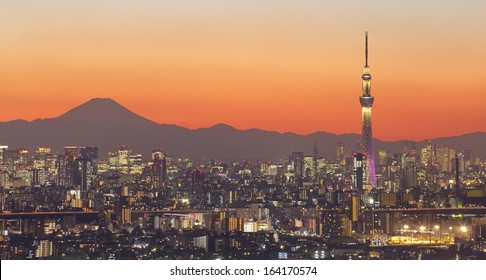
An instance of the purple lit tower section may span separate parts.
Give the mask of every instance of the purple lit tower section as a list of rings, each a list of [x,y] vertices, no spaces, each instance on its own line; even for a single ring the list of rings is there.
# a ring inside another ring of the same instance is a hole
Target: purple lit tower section
[[[371,109],[375,98],[371,94],[371,75],[369,71],[368,60],[368,32],[365,32],[365,61],[364,72],[362,76],[362,90],[363,94],[360,97],[360,101],[362,109],[362,149],[366,157],[366,170],[364,179],[366,184],[371,186],[372,188],[376,188],[376,178],[374,157],[374,153],[372,137],[372,126]]]

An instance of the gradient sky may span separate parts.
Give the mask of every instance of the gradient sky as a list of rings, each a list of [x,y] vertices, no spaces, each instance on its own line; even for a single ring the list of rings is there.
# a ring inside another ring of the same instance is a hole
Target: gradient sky
[[[361,93],[361,75],[364,62],[364,31],[369,30],[372,92],[375,97],[373,112],[374,136],[384,140],[419,139],[455,135],[486,130],[486,1],[445,0],[439,1],[408,0],[404,1],[348,0],[344,1],[226,0],[130,1],[126,0],[30,1],[0,1],[0,121],[55,117],[93,97],[110,97],[137,113],[156,122],[174,124],[192,128],[206,127],[223,122],[240,129],[257,128],[306,134],[318,131],[337,133],[361,133],[361,112],[358,98]]]

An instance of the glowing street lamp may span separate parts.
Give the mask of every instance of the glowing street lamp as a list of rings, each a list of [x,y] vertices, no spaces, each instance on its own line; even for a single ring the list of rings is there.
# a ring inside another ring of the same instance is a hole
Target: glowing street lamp
[[[420,231],[425,231],[425,226],[421,226],[419,227]]]

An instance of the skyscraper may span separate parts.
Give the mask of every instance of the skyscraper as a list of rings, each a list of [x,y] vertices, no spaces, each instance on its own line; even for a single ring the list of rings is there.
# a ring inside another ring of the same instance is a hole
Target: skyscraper
[[[84,147],[81,147],[80,149],[80,153],[82,157],[92,161],[96,161],[98,158],[98,147],[94,146],[88,146]]]
[[[318,180],[318,163],[319,153],[317,145],[317,144],[316,140],[314,144],[313,154],[314,174],[314,181],[317,182]]]
[[[84,192],[88,191],[89,183],[90,185],[90,180],[88,180],[88,176],[93,172],[89,172],[92,168],[91,163],[88,159],[84,158],[76,158],[75,160],[74,158],[73,178],[73,184],[71,185],[79,186],[81,191]]]
[[[454,195],[457,197],[459,195],[460,189],[460,175],[459,177],[460,171],[460,166],[459,166],[461,154],[456,154],[455,161],[455,182]]]
[[[376,187],[376,178],[374,158],[374,154],[372,138],[372,131],[371,108],[374,102],[374,98],[371,94],[371,76],[369,71],[368,60],[368,31],[365,34],[365,61],[364,72],[362,76],[362,90],[363,94],[360,97],[360,101],[362,109],[362,149],[366,156],[366,164],[365,181],[367,185],[371,185],[372,189]]]
[[[154,187],[159,188],[166,186],[167,182],[167,164],[166,157],[163,151],[164,150],[153,150],[152,153],[153,164],[152,167],[152,173],[154,185]]]
[[[294,171],[295,181],[297,186],[301,186],[303,185],[304,165],[304,153],[302,152],[292,152],[291,156],[290,157],[290,162],[292,166]]]
[[[345,154],[344,143],[340,142],[338,143],[337,152],[337,162],[340,164],[344,164],[345,162]]]
[[[356,153],[353,158],[354,172],[353,178],[354,180],[353,184],[354,186],[354,190],[360,193],[362,193],[363,189],[363,163],[366,159],[365,155],[361,153]]]

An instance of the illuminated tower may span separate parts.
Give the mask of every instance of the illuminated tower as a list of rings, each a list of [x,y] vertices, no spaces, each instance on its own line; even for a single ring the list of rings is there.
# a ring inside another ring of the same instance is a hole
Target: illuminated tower
[[[363,93],[360,97],[360,101],[362,109],[362,149],[366,156],[366,162],[365,183],[373,188],[377,187],[376,186],[376,178],[374,158],[374,152],[372,138],[372,131],[371,108],[374,102],[374,98],[371,94],[371,76],[369,71],[368,60],[368,32],[365,32],[365,61],[364,72],[362,76],[362,89]]]

